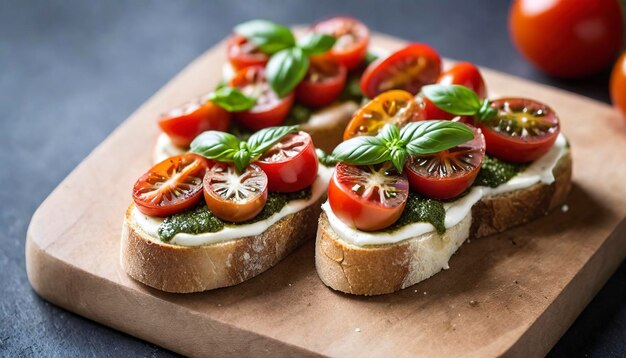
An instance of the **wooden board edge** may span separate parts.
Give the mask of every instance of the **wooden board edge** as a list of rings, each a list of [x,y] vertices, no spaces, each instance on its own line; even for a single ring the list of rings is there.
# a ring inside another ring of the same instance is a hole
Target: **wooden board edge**
[[[504,356],[518,357],[539,356],[546,356],[556,343],[565,333],[591,301],[615,272],[626,258],[626,218],[624,218],[604,242],[602,246],[591,256],[581,269],[569,282],[547,308],[512,346],[506,351],[501,354]],[[557,327],[556,330],[548,331],[544,327]],[[621,252],[621,255],[610,255],[611,252]]]
[[[96,322],[175,352],[188,356],[240,356],[273,357],[280,355],[304,357],[320,357],[319,353],[260,334],[214,320],[209,320],[202,325],[204,331],[192,330],[187,323],[191,320],[198,319],[198,317],[166,304],[157,296],[131,289],[81,270],[71,264],[51,255],[39,246],[28,230],[25,250],[27,276],[33,290],[42,298],[59,307]],[[176,339],[166,339],[159,327],[168,327],[169,332],[176,332],[180,336]],[[104,306],[91,306],[90,302],[98,301],[107,302]],[[142,328],[134,327],[132,322],[147,322]],[[69,277],[73,277],[72,281],[59,280],[59,277]],[[154,308],[161,310],[159,314],[155,314]],[[142,302],[135,306],[128,302],[133,303]],[[151,305],[153,309],[145,309]],[[176,346],[169,342],[177,342]],[[125,304],[114,304],[121,302]]]

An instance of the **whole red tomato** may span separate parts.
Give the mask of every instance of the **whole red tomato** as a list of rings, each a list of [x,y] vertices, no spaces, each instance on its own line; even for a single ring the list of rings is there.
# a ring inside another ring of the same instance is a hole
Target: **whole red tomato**
[[[624,52],[615,64],[612,71],[610,83],[610,92],[613,105],[617,107],[622,113],[622,114],[626,120],[626,52]]]
[[[548,74],[558,77],[572,78],[590,75],[608,66],[615,57],[622,44],[624,24],[622,8],[618,0],[515,0],[509,12],[509,25],[512,39],[517,48],[528,60]]]

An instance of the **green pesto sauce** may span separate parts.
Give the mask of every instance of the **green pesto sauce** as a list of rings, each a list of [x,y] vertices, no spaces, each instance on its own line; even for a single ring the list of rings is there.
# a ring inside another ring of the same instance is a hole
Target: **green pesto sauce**
[[[445,232],[445,211],[442,201],[427,198],[413,192],[410,192],[406,205],[400,218],[391,226],[384,231],[394,231],[406,225],[419,222],[424,222],[431,223],[440,235]]]
[[[278,212],[289,202],[293,200],[308,199],[311,195],[311,188],[292,193],[281,193],[269,192],[266,204],[260,213],[252,219],[244,222],[238,223],[225,222],[215,216],[208,210],[207,206],[203,203],[193,208],[173,215],[166,218],[158,227],[158,235],[160,240],[167,242],[171,240],[176,234],[181,233],[196,234],[216,232],[222,230],[225,226],[234,227],[241,225],[249,224],[266,219]]]
[[[527,168],[528,164],[521,164],[505,162],[501,160],[485,155],[481,168],[473,185],[476,186],[485,186],[494,188],[507,182],[521,171]]]

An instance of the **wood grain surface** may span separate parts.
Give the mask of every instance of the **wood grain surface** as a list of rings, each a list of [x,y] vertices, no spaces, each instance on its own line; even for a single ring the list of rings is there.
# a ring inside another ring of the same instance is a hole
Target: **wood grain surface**
[[[224,54],[223,42],[192,63],[122,124],[61,183],[34,214],[27,236],[27,270],[32,287],[44,298],[71,311],[175,351],[189,355],[241,354],[259,356],[291,355],[372,356],[437,356],[446,355],[479,356],[508,355],[512,356],[545,355],[626,256],[626,165],[626,134],[610,107],[589,99],[484,69],[488,87],[500,95],[528,96],[548,103],[561,115],[563,131],[571,142],[574,159],[574,186],[567,203],[569,211],[558,210],[532,224],[463,245],[450,262],[451,268],[421,283],[394,294],[368,298],[337,294],[323,285],[315,273],[312,240],[274,268],[238,286],[196,294],[182,295],[163,293],[137,283],[126,275],[119,263],[119,243],[123,213],[129,202],[133,181],[150,166],[151,150],[158,132],[155,119],[162,111],[212,89],[219,80]],[[399,48],[403,41],[376,34],[373,45],[391,49]]]

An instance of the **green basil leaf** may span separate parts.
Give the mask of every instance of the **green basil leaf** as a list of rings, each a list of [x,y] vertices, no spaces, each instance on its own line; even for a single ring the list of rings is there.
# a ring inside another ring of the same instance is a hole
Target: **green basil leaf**
[[[308,69],[309,63],[309,59],[300,48],[295,47],[282,50],[273,55],[266,66],[266,72],[268,80],[273,90],[281,98],[289,94],[304,77]]]
[[[481,107],[481,101],[477,94],[469,88],[459,85],[428,85],[421,88],[421,90],[425,97],[429,99],[434,104],[443,111],[456,115],[476,115]]]
[[[404,165],[406,161],[408,153],[407,153],[406,149],[402,148],[400,149],[396,149],[391,152],[391,161],[394,166],[398,171],[400,173],[402,173]]]
[[[266,20],[251,20],[235,27],[234,32],[245,37],[249,41],[253,43],[263,52],[269,54],[273,54],[284,49],[295,46],[295,39],[292,32],[288,27]]]
[[[334,160],[351,164],[360,165],[368,165],[381,163],[390,159],[390,151],[382,138],[370,136],[358,136],[350,139],[339,144],[334,150],[331,155]]]
[[[239,89],[230,87],[222,87],[217,89],[209,95],[209,98],[212,102],[230,112],[244,111],[253,107],[256,103],[256,99],[249,97],[242,93]]]
[[[490,106],[490,103],[488,99],[485,99],[482,104],[480,110],[479,108],[478,114],[474,117],[476,118],[480,121],[483,122],[488,121],[493,118],[498,114],[498,111],[494,108]]]
[[[279,126],[275,127],[271,127],[265,128],[251,135],[247,142],[248,147],[251,153],[251,157],[256,158],[260,156],[286,135],[293,132],[297,131],[298,126]]]
[[[400,131],[401,140],[406,143],[406,149],[410,155],[424,155],[436,153],[464,143],[474,138],[474,133],[468,126],[462,123],[442,120],[430,120],[424,121],[409,123]]]
[[[319,163],[327,167],[331,167],[335,165],[337,162],[332,156],[325,153],[322,149],[318,148],[316,148],[316,153]]]
[[[201,155],[207,158],[223,162],[232,162],[235,155],[239,150],[240,146],[240,142],[234,135],[227,133],[216,131],[207,131],[202,133],[193,140],[190,146],[190,151]]]
[[[309,33],[298,41],[297,46],[303,50],[306,55],[310,55],[319,54],[329,51],[334,45],[336,41],[336,38],[332,36],[327,34],[315,33]]]
[[[239,172],[243,172],[250,162],[251,158],[251,154],[249,150],[247,148],[243,148],[234,153],[233,159],[236,169]]]
[[[390,145],[400,139],[399,129],[398,128],[395,124],[387,123],[383,127],[378,135],[381,138]]]

